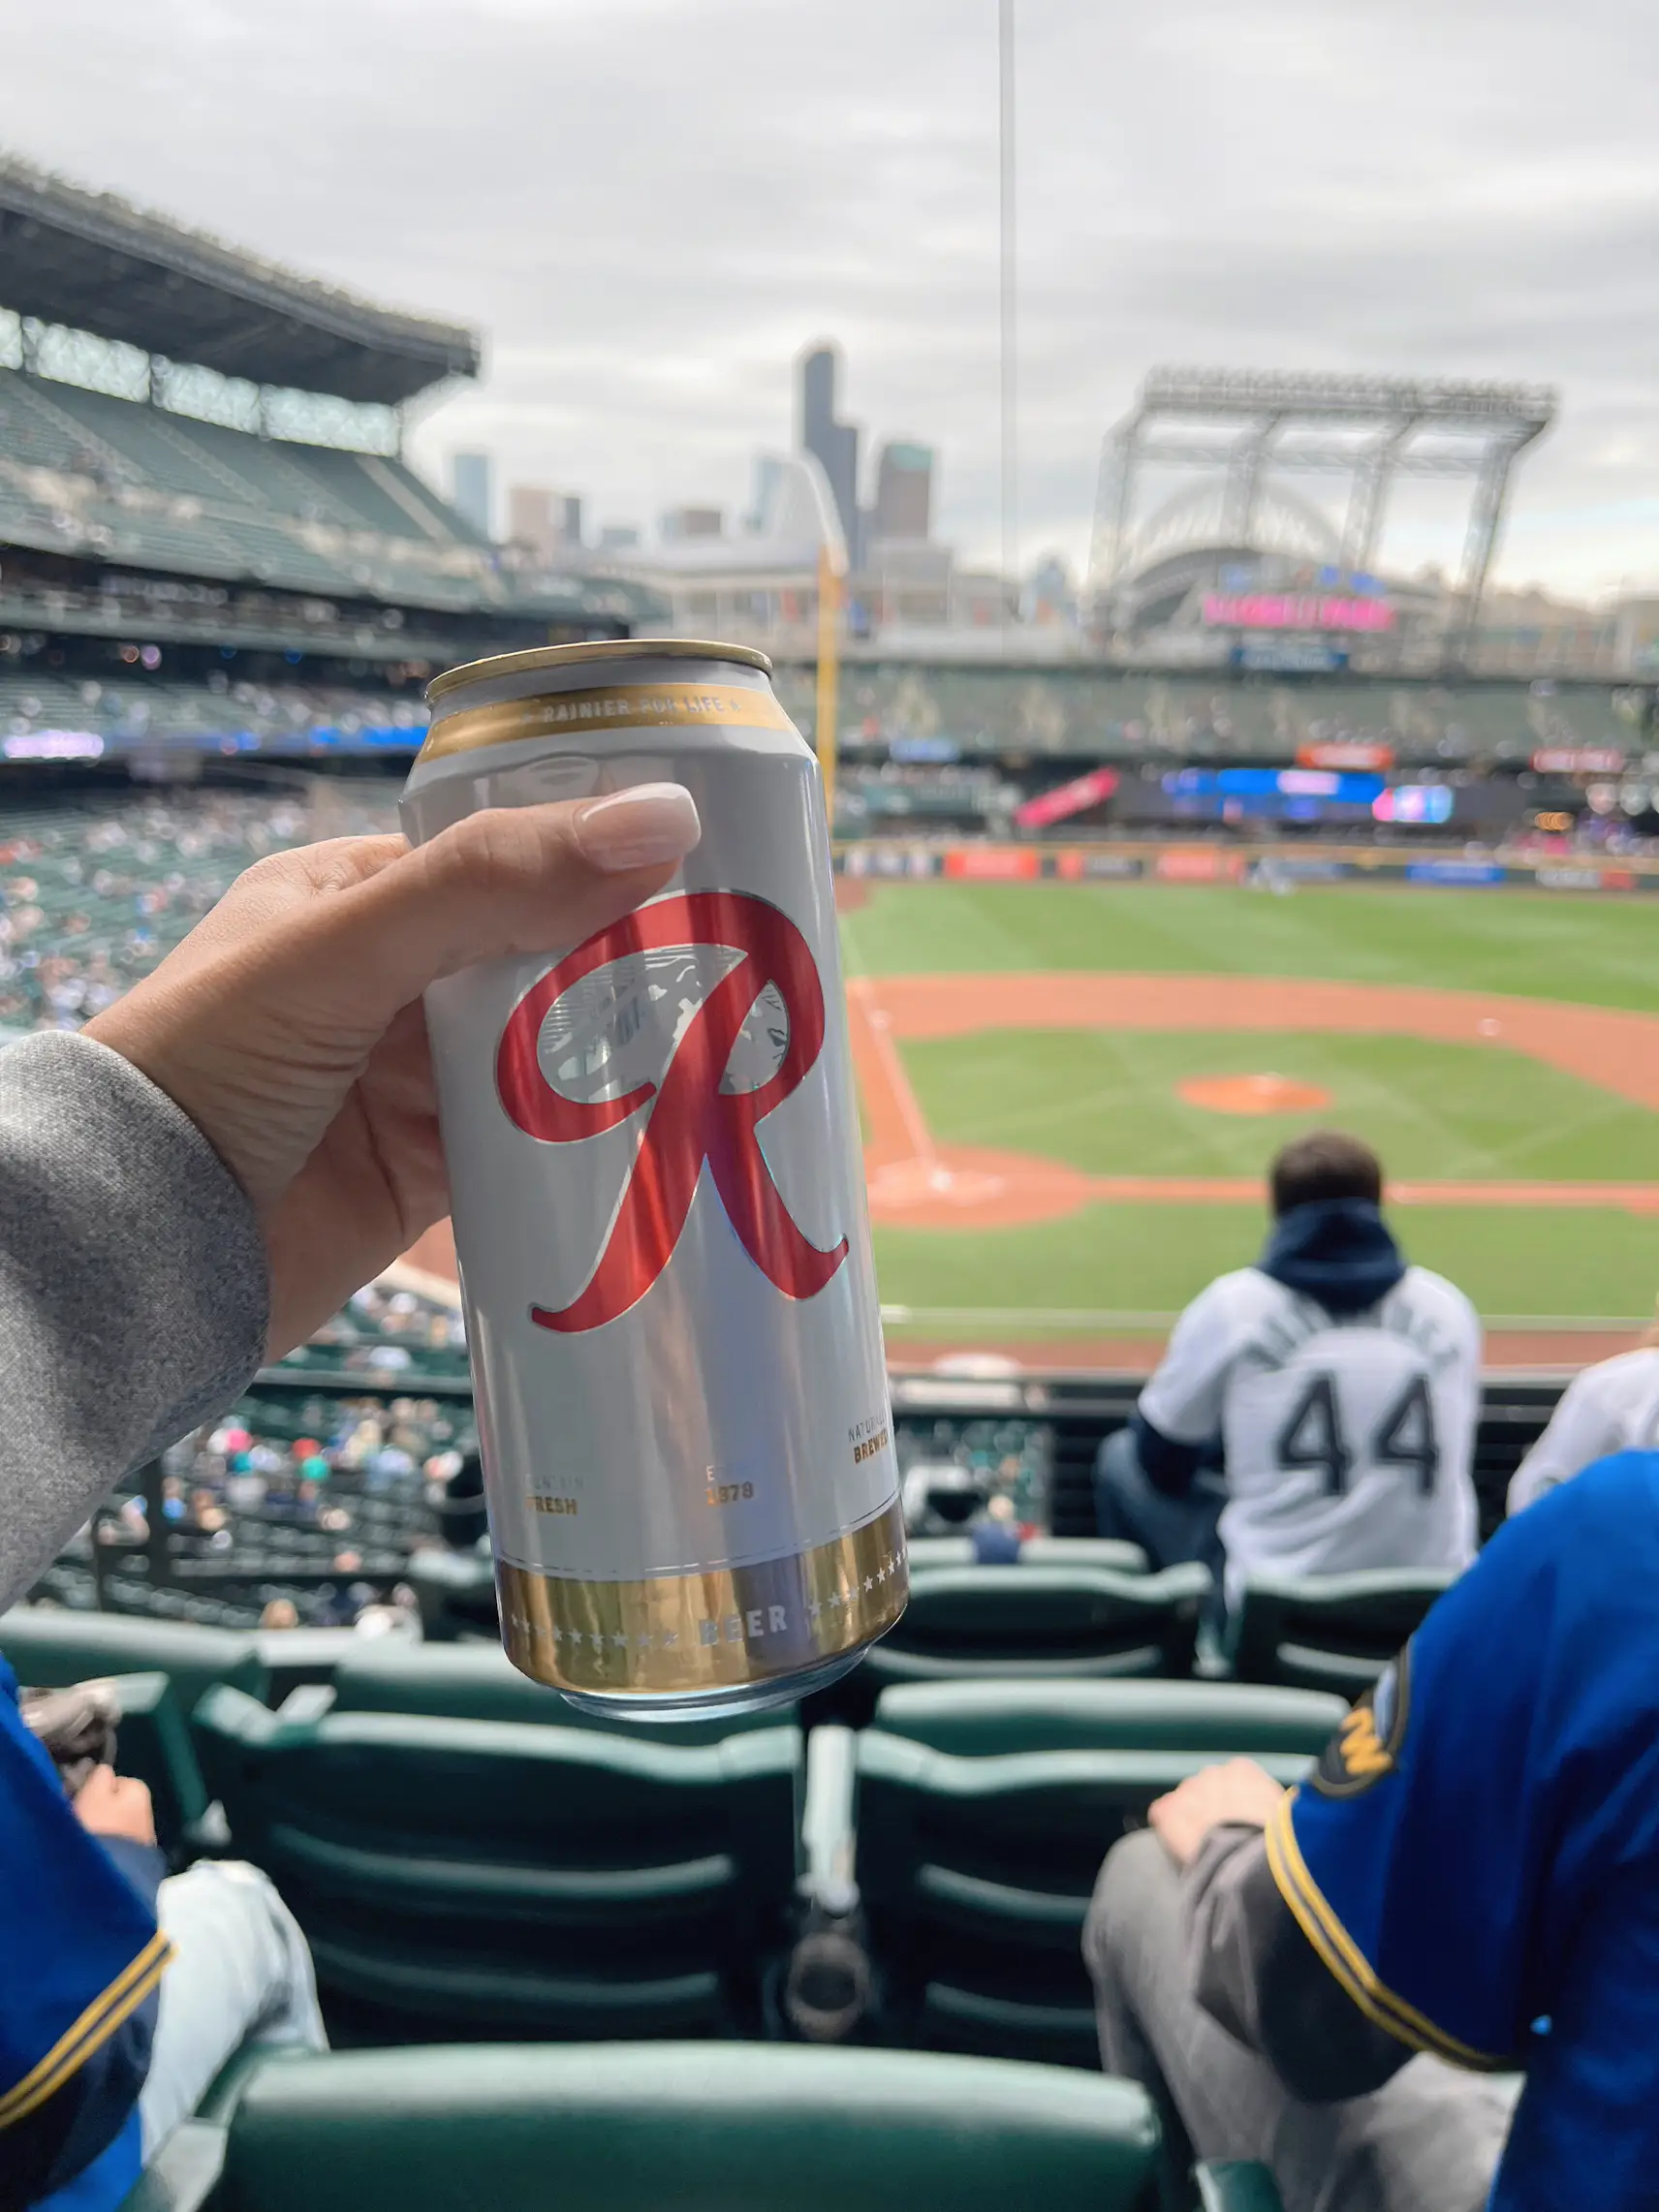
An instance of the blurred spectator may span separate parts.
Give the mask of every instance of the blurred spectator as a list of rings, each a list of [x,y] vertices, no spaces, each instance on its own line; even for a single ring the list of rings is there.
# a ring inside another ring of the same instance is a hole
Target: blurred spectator
[[[1512,1515],[1597,1460],[1625,1450],[1659,1450],[1659,1328],[1655,1326],[1643,1346],[1589,1367],[1575,1378],[1557,1403],[1548,1426],[1529,1450],[1511,1480],[1507,1509]]]

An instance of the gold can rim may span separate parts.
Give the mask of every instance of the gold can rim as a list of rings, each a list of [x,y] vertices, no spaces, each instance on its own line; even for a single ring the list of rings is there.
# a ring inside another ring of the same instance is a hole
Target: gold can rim
[[[565,668],[586,662],[609,662],[630,658],[678,658],[734,663],[758,669],[769,677],[773,671],[770,657],[756,648],[713,640],[673,638],[627,638],[545,646],[475,660],[443,671],[427,685],[424,696],[428,705],[464,686],[515,674]]]

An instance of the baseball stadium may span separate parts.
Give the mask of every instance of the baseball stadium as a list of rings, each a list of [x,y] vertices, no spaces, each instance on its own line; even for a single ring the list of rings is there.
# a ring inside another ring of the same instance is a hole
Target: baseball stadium
[[[255,1350],[120,1428],[116,1339],[267,1300],[203,1244],[234,1156],[134,1061],[129,1110],[159,1112],[155,1181],[193,1144],[191,1198],[137,1265],[48,1315],[39,1337],[91,1393],[55,1497],[79,1498],[6,1593],[0,1646],[66,1791],[141,1783],[156,1879],[254,1884],[281,1933],[293,2032],[229,2039],[99,2212],[454,2212],[559,2195],[571,2212],[736,2212],[935,2203],[972,2212],[1283,2212],[1267,2151],[1218,2157],[1112,2052],[1097,1952],[1101,1866],[1227,1760],[1290,1808],[1315,1767],[1354,1797],[1404,1759],[1410,1640],[1582,1463],[1561,1464],[1563,1393],[1644,1352],[1659,1277],[1659,685],[1653,659],[1595,637],[1556,664],[1481,614],[1509,473],[1555,405],[1533,388],[1360,379],[1193,380],[1156,371],[1104,459],[1092,628],[1076,655],[883,635],[816,544],[820,599],[773,636],[770,683],[823,767],[854,1079],[911,1582],[903,1618],[809,1695],[669,1729],[574,1707],[506,1660],[454,1235],[442,1220],[350,1293],[319,1259],[304,1326]],[[411,464],[417,415],[481,373],[479,333],[360,298],[134,205],[0,160],[0,1115],[20,1116],[10,1174],[50,1145],[54,1074],[260,862],[319,841],[392,832],[436,675],[496,653],[698,635],[754,644],[767,584],[708,588],[695,613],[643,572],[500,544]],[[1132,483],[1161,409],[1232,421],[1359,424],[1370,440],[1348,524],[1332,533],[1291,492],[1174,502],[1137,525]],[[1477,489],[1466,575],[1442,598],[1374,567],[1384,479],[1426,424]],[[1524,2062],[1390,1995],[1326,1903],[1292,1885],[1299,1926],[1374,2035],[1507,2075]],[[0,2149],[156,1986],[169,1932],[146,1917],[143,1948],[0,2089]],[[1255,1428],[1170,1348],[1179,1317],[1254,1299],[1276,1317],[1235,1362]],[[1323,1551],[1277,1542],[1271,1499],[1245,1543],[1248,1437],[1261,1433],[1269,1477],[1340,1530]],[[32,1253],[6,1279],[48,1281],[70,1245],[67,1168],[7,1210]],[[37,2152],[51,2186],[0,2203],[66,2205],[68,2126]],[[1299,1397],[1281,1374],[1296,1331],[1335,1343]],[[89,1209],[120,1230],[147,1171],[128,1166]],[[628,1619],[593,1614],[594,1667],[629,1663]],[[168,970],[184,997],[212,966],[212,931]],[[681,1578],[737,1587],[739,1554]],[[725,1639],[760,1633],[737,1598]]]

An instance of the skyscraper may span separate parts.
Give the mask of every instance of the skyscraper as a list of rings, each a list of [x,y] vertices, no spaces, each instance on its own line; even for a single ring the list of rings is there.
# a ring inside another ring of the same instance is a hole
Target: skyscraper
[[[817,457],[830,483],[853,566],[861,558],[858,487],[860,432],[855,425],[838,421],[836,414],[836,388],[840,366],[838,351],[829,343],[807,349],[799,358],[799,446]]]
[[[509,540],[535,552],[543,560],[549,563],[580,547],[582,537],[582,508],[581,497],[538,486],[518,484],[509,487]]]
[[[875,506],[869,517],[870,534],[873,540],[925,542],[930,538],[932,449],[910,442],[888,442],[879,451]]]
[[[453,505],[487,539],[492,537],[492,462],[489,453],[475,452],[456,452],[452,456]]]

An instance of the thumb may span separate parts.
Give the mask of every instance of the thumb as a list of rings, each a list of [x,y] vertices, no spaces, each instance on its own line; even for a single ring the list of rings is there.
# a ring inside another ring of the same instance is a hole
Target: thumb
[[[322,941],[307,948],[326,963],[311,970],[319,999],[337,989],[366,1033],[377,1034],[432,981],[482,960],[542,951],[587,937],[649,896],[702,835],[696,804],[684,787],[666,782],[642,785],[595,799],[475,813],[343,892],[318,902],[308,919]]]

